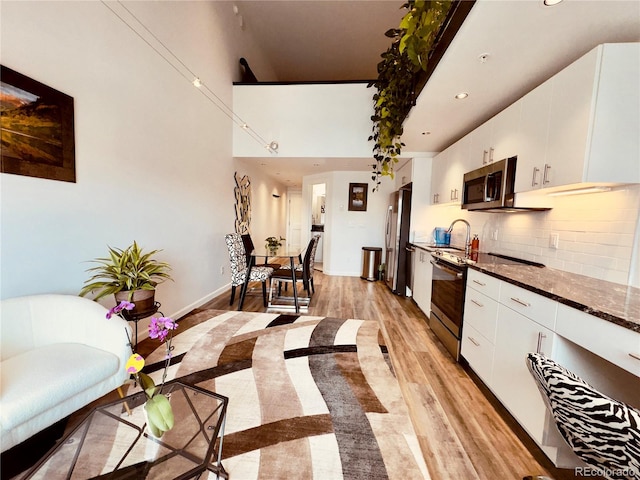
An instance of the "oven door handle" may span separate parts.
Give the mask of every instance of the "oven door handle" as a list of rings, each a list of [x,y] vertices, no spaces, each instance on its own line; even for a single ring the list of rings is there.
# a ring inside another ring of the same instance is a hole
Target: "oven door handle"
[[[454,276],[459,279],[463,279],[463,272],[460,272],[450,268],[448,268],[438,263],[431,259],[430,263],[435,267],[449,274]]]

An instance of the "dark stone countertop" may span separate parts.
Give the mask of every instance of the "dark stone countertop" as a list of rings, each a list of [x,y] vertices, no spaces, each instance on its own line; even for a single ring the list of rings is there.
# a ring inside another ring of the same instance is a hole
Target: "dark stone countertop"
[[[480,261],[475,265],[469,267],[557,301],[571,307],[640,333],[640,289],[573,273],[561,271],[546,267],[541,268],[534,266],[513,264],[507,265],[498,263],[494,261],[486,263]]]
[[[549,268],[520,264],[484,253],[479,253],[476,265],[470,265],[471,268],[559,302],[576,309],[614,323],[631,330],[640,333],[640,289],[582,275]],[[433,244],[419,243],[412,243],[416,247],[431,252],[435,250]]]

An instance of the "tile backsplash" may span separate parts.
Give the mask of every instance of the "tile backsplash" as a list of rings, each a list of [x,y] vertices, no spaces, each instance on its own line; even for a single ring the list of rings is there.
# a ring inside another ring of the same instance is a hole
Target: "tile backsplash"
[[[640,185],[633,185],[606,192],[554,198],[554,208],[548,211],[519,214],[492,214],[492,219],[485,219],[482,228],[482,236],[486,250],[495,251],[539,262],[549,267],[623,284],[630,284],[632,262],[638,262],[634,248],[638,249],[636,231],[639,220],[640,204]],[[557,248],[551,248],[550,241],[552,233],[558,236]],[[475,212],[472,216],[472,226],[478,225],[482,218]],[[493,240],[491,234],[497,230],[497,240]]]
[[[629,185],[606,192],[553,198],[554,208],[547,211],[509,214],[503,213],[469,212],[454,206],[419,206],[412,219],[415,241],[430,241],[432,228],[437,227],[448,227],[455,218],[465,218],[471,225],[471,233],[479,235],[481,251],[499,253],[542,263],[548,267],[580,274],[621,284],[639,287],[638,280],[639,260],[640,185]],[[459,222],[454,228],[451,241],[453,245],[463,245],[466,233],[465,225]],[[550,247],[550,236],[557,233],[558,239],[557,248]]]

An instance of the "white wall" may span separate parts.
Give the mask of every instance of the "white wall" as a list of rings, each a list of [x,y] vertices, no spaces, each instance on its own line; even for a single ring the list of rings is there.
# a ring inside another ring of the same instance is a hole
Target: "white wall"
[[[107,245],[125,247],[135,239],[147,249],[164,249],[159,258],[172,264],[174,281],[159,285],[158,298],[166,315],[180,315],[223,289],[229,282],[228,274],[220,275],[220,265],[228,266],[228,253],[222,236],[234,229],[234,163],[232,157],[232,121],[129,29],[102,2],[2,2],[1,28],[2,64],[75,97],[76,184],[5,174],[0,175],[2,244],[0,297],[49,292],[74,294],[81,290],[89,264],[84,262],[106,254]],[[274,76],[259,59],[264,58],[249,36],[238,27],[230,2],[186,2],[123,2],[179,58],[228,105],[232,105],[232,82],[240,79],[238,57],[245,56],[262,79]]]
[[[303,198],[310,204],[311,196],[306,194],[309,185],[316,183],[326,183],[326,202],[323,269],[326,275],[360,276],[362,272],[362,247],[367,246],[384,248],[384,233],[385,217],[390,193],[395,190],[394,183],[389,177],[384,177],[378,191],[372,192],[375,183],[371,179],[371,172],[332,172],[326,175],[317,175],[303,178]],[[367,208],[366,212],[348,211],[349,183],[368,183],[369,187]],[[309,222],[311,213],[309,205],[308,212]]]
[[[448,227],[455,218],[465,218],[471,225],[471,233],[479,235],[481,251],[500,253],[539,262],[553,268],[602,279],[620,284],[640,287],[637,270],[640,239],[638,226],[640,207],[640,185],[623,186],[607,192],[553,198],[554,208],[548,211],[510,214],[498,213],[468,212],[457,206],[442,205],[430,206],[430,167],[428,159],[414,159],[413,181],[414,191],[412,206],[412,229],[415,241],[430,241],[433,227]],[[457,224],[453,231],[452,244],[463,245],[465,232],[464,224]],[[549,237],[551,233],[559,234],[559,246],[556,250],[549,247]],[[499,232],[497,240],[492,240],[490,234],[495,231]]]
[[[286,227],[288,195],[286,186],[266,175],[262,169],[255,167],[253,162],[236,159],[237,170],[240,175],[248,175],[250,179],[252,200],[251,212],[250,233],[255,244],[260,246],[268,236],[287,237]],[[279,198],[272,197],[274,193],[279,194]]]
[[[259,131],[266,144],[273,141],[279,142],[278,157],[356,157],[371,158],[373,142],[366,141],[371,134],[371,116],[373,112],[372,96],[374,91],[364,83],[343,83],[337,84],[238,85],[234,86],[234,112],[253,129]],[[259,157],[267,155],[264,146],[247,135],[241,127],[235,125],[233,153],[238,157]]]

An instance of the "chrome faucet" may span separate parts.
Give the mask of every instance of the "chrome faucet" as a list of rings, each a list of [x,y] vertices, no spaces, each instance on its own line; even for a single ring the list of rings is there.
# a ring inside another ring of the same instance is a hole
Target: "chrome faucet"
[[[466,226],[467,230],[465,246],[465,254],[467,257],[470,253],[471,243],[471,229],[470,225],[466,220],[462,219],[455,219],[451,224],[447,231],[449,233],[451,233],[455,224],[458,222],[462,222],[467,225]]]

